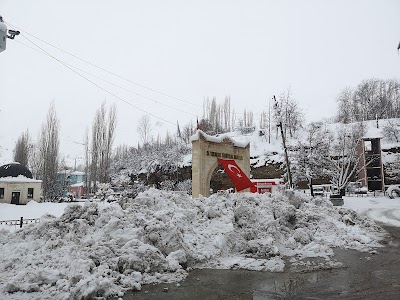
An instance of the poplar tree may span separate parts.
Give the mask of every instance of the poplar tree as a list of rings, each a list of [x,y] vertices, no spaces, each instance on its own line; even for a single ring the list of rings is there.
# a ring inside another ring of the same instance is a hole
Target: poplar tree
[[[59,196],[59,190],[57,186],[57,173],[59,161],[59,121],[56,112],[54,102],[52,102],[49,109],[46,120],[42,126],[38,141],[38,157],[40,164],[38,172],[39,177],[42,181],[43,195],[45,201],[54,200]]]
[[[30,138],[29,131],[27,130],[21,134],[18,139],[15,146],[13,153],[13,158],[15,162],[19,162],[22,165],[26,167],[28,166],[29,158],[29,153],[31,140]]]

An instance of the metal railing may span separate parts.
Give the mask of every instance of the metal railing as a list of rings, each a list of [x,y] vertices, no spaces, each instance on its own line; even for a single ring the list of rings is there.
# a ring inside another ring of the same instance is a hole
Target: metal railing
[[[0,220],[0,225],[8,225],[12,226],[13,225],[18,226],[18,224],[21,229],[23,225],[24,224],[35,223],[39,223],[40,221],[40,219],[39,218],[35,219],[27,219],[22,217],[18,220]]]

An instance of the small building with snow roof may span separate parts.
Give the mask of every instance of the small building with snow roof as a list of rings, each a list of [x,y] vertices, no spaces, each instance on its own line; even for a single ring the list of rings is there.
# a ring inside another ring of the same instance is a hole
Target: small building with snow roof
[[[370,127],[364,135],[360,140],[357,146],[357,151],[360,158],[358,161],[358,182],[360,182],[362,186],[367,187],[371,191],[385,191],[385,185],[383,163],[382,158],[381,139],[384,138],[380,128]]]
[[[68,193],[74,194],[73,195],[73,196],[79,199],[86,193],[85,186],[86,178],[86,174],[83,172],[74,170],[65,169],[65,170],[57,172],[57,180],[58,184],[62,187],[63,191],[63,196],[66,197]]]
[[[31,200],[40,201],[41,186],[42,182],[41,180],[34,180],[30,170],[24,166],[18,163],[10,163],[0,167],[0,203],[21,204],[26,204]]]

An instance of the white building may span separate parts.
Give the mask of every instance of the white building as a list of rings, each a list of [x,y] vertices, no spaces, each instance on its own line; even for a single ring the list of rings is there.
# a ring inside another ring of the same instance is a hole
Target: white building
[[[42,181],[33,179],[32,174],[27,168],[18,163],[10,163],[0,167],[0,203],[21,204],[25,204],[31,200],[40,201],[41,185]]]

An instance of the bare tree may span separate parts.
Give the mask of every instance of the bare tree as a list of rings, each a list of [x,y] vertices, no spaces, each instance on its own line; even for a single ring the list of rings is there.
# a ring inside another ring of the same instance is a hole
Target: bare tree
[[[182,132],[182,139],[186,142],[184,143],[189,143],[190,141],[190,137],[195,133],[195,129],[192,123],[190,122],[183,127]]]
[[[208,119],[201,119],[199,122],[200,129],[206,133],[209,134],[214,134],[215,132],[213,130],[212,124],[210,123]]]
[[[231,120],[231,130],[233,130],[234,125],[235,127],[236,121],[236,115],[234,110],[232,110],[232,114],[230,115],[232,115]]]
[[[243,123],[244,127],[251,128],[249,127],[254,127],[254,116],[253,112],[245,109],[243,115]]]
[[[40,171],[42,164],[42,163],[40,160],[40,153],[39,149],[38,144],[31,143],[29,154],[30,159],[29,163],[30,169],[34,178],[39,178],[40,176]]]
[[[103,128],[105,120],[105,107],[104,105],[97,111],[93,121],[92,128],[91,155],[90,176],[90,180],[92,184],[94,192],[96,191],[97,187],[97,183],[99,179],[99,169],[100,153],[102,145],[102,136]]]
[[[121,160],[128,159],[130,154],[132,153],[133,149],[134,148],[127,146],[129,145],[124,144],[117,146],[114,152],[113,159],[114,160]]]
[[[357,146],[360,141],[362,136],[365,132],[365,126],[361,123],[357,123],[353,125],[342,126],[337,132],[337,136],[335,140],[331,145],[330,155],[325,159],[327,172],[331,179],[331,181],[339,190],[343,190],[353,177],[359,173],[358,167],[360,161],[363,157],[363,153],[358,153]],[[370,163],[374,160],[370,160]]]
[[[355,121],[355,114],[354,107],[352,101],[353,95],[352,90],[348,87],[347,87],[341,91],[337,99],[338,104],[339,106],[339,110],[338,121],[346,124]]]
[[[173,145],[174,141],[173,137],[172,136],[167,129],[165,140],[164,138],[164,145],[169,146]]]
[[[14,150],[14,161],[19,163],[24,166],[28,166],[29,159],[29,155],[31,143],[31,140],[28,129],[25,132],[21,134],[16,143]]]
[[[326,161],[330,156],[331,141],[333,140],[333,133],[321,122],[312,122],[306,128],[306,140],[299,140],[295,146],[294,151],[290,151],[294,182],[304,181],[308,180],[311,186],[312,182],[312,178],[321,177],[319,178],[326,176],[325,171]]]
[[[392,141],[399,142],[400,138],[400,125],[399,123],[394,121],[395,120],[389,120],[383,129],[383,133],[385,137]]]
[[[224,127],[224,131],[226,131],[228,132],[232,130],[231,123],[231,113],[232,115],[231,107],[230,96],[226,96],[225,99],[222,110],[223,115]]]
[[[103,126],[103,130],[105,130],[102,135],[103,138],[102,145],[100,161],[100,182],[103,183],[109,182],[109,170],[111,161],[112,147],[115,137],[116,121],[117,123],[116,106],[114,105],[110,107],[110,108],[105,126]]]
[[[112,147],[115,136],[115,131],[117,118],[115,105],[111,106],[107,117],[107,109],[104,101],[101,106],[97,111],[93,122],[92,129],[91,158],[90,177],[93,184],[94,192],[97,188],[97,182],[104,183],[109,182],[109,172],[111,160]]]
[[[295,137],[295,133],[303,126],[304,121],[304,117],[302,112],[297,102],[293,97],[293,96],[291,91],[289,87],[288,90],[280,95],[279,103],[275,110],[275,121],[281,121],[283,126],[285,137],[288,130],[291,138]]]
[[[144,146],[148,144],[151,139],[151,133],[152,129],[151,128],[151,124],[149,115],[143,115],[139,120],[137,130],[142,141],[142,145]]]
[[[271,108],[271,104],[269,101],[268,106],[268,112],[262,111],[260,118],[259,126],[269,143],[271,142],[271,124],[273,120],[272,121]]]
[[[45,201],[54,200],[59,196],[59,189],[57,186],[57,173],[59,161],[59,121],[57,117],[54,102],[50,106],[46,121],[42,126],[38,141],[39,161],[40,161],[39,176],[43,183],[43,196]]]
[[[89,130],[90,129],[86,128],[85,137],[84,136],[85,155],[85,166],[84,170],[85,174],[85,192],[86,194],[90,193],[90,169],[90,154],[89,135]]]
[[[207,130],[209,134],[215,134],[227,132],[232,130],[232,124],[231,120],[233,120],[233,113],[231,109],[230,97],[226,96],[224,101],[222,104],[218,104],[216,99],[214,96],[211,101],[208,97],[204,99],[203,106],[203,113],[202,120],[206,120],[211,126],[211,129]],[[204,131],[203,126],[202,129]]]
[[[396,118],[400,117],[400,82],[397,80],[385,80],[373,78],[371,79],[363,80],[356,88],[352,89],[348,87],[341,92],[338,97],[338,120],[341,122],[346,123],[384,118]]]

